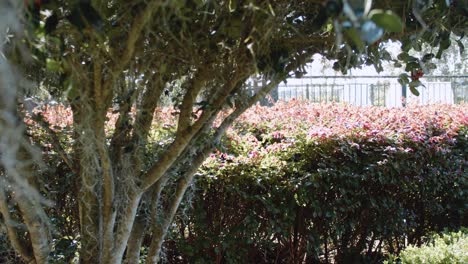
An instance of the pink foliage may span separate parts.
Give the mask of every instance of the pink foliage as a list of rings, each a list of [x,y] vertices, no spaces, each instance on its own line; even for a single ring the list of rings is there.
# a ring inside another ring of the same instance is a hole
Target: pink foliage
[[[292,100],[288,102],[280,102],[271,107],[254,106],[241,116],[234,127],[257,127],[276,138],[280,134],[286,137],[295,135],[299,132],[306,133],[311,137],[326,137],[343,135],[366,136],[382,136],[401,135],[418,140],[426,135],[429,130],[442,130],[449,136],[456,135],[459,127],[468,125],[468,105],[440,105],[410,106],[403,108],[363,107],[333,103],[329,104],[311,104],[304,101]]]
[[[359,148],[358,141],[378,142],[391,139],[395,142],[409,141],[434,143],[452,140],[457,134],[460,127],[468,126],[468,105],[410,105],[405,108],[363,107],[336,103],[324,104],[311,104],[304,101],[292,100],[288,102],[278,102],[272,107],[254,106],[241,116],[227,133],[227,138],[239,146],[242,152],[247,153],[249,157],[255,158],[271,152],[280,152],[292,146],[298,137],[311,141],[318,141],[328,139],[346,139],[350,141],[350,145]],[[411,149],[404,149],[405,152],[411,152]]]
[[[456,135],[460,127],[468,126],[468,105],[410,105],[405,108],[363,107],[335,103],[325,104],[312,104],[305,101],[292,100],[288,102],[279,102],[271,107],[264,107],[257,104],[241,115],[228,132],[226,136],[228,140],[227,147],[232,148],[231,144],[235,144],[238,151],[242,152],[252,159],[256,159],[272,152],[280,152],[294,145],[295,141],[299,137],[309,140],[338,139],[359,139],[369,141],[378,141],[390,138],[396,141],[409,141],[435,143],[450,140]],[[53,129],[59,130],[73,125],[73,117],[71,109],[62,105],[49,106],[45,105],[40,111]],[[178,113],[172,108],[158,108],[155,112],[155,117],[153,121],[153,129],[170,129],[175,127]],[[106,127],[107,131],[112,131],[119,114],[110,111],[107,117]],[[220,124],[222,118],[229,114],[225,112],[220,114],[215,126]],[[223,151],[218,151],[213,157],[223,155]],[[135,117],[135,111],[132,111],[131,118]],[[406,152],[412,152],[409,148]],[[360,144],[356,144],[357,149]]]

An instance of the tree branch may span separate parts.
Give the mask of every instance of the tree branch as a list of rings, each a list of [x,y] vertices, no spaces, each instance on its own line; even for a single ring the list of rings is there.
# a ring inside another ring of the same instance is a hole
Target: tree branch
[[[129,194],[128,200],[125,204],[121,214],[121,219],[119,221],[115,235],[113,239],[119,242],[114,244],[112,255],[104,263],[112,264],[121,262],[132,230],[139,203],[140,202],[142,193],[137,193],[135,194]]]
[[[98,108],[98,107],[102,107],[107,109],[106,105],[102,105],[106,100],[103,98],[105,91],[102,89],[107,88],[102,86],[102,66],[100,61],[98,60],[94,60],[92,66],[93,64],[93,73],[94,93],[94,101],[96,105],[95,107]]]
[[[49,255],[51,248],[50,241],[51,243],[51,236],[48,224],[49,219],[48,218],[39,202],[30,198],[25,192],[28,191],[14,184],[15,199],[21,212],[25,224],[29,232],[29,235],[34,254],[35,263],[37,264],[48,263]]]
[[[33,256],[30,254],[30,250],[24,247],[23,243],[18,236],[18,231],[13,224],[13,220],[11,218],[10,211],[5,193],[4,187],[2,187],[7,185],[2,178],[2,183],[0,186],[0,213],[2,214],[7,230],[7,234],[13,248],[27,263],[31,263],[35,261]]]
[[[226,99],[236,87],[238,83],[243,77],[245,69],[241,69],[239,65],[234,71],[234,76],[229,80],[224,89],[218,89],[220,90],[209,103],[211,108],[205,110],[197,121],[186,129],[178,132],[176,134],[174,142],[170,145],[164,154],[149,170],[143,177],[141,187],[143,191],[145,191],[161,178],[171,166],[180,154],[181,154],[197,132],[202,128],[205,123],[218,113],[223,105],[226,101]]]
[[[194,176],[207,157],[212,151],[214,146],[219,142],[222,136],[232,123],[247,109],[261,98],[263,97],[287,77],[287,74],[279,75],[271,82],[260,89],[255,95],[251,97],[243,104],[226,117],[221,124],[216,130],[212,138],[204,139],[204,144],[198,144],[204,146],[196,155],[195,159],[178,170],[184,172],[178,183],[174,198],[168,209],[165,212],[158,214],[154,208],[152,213],[154,216],[159,215],[167,216],[159,221],[153,220],[153,239],[148,252],[147,260],[150,263],[157,263],[159,260],[159,256],[163,242],[168,231],[168,229],[173,220],[187,188],[192,182]],[[197,138],[202,138],[200,133]]]
[[[155,110],[158,105],[158,103],[164,89],[165,82],[161,80],[156,80],[153,78],[146,90],[143,94],[141,103],[138,108],[135,119],[134,124],[134,131],[132,139],[133,142],[139,142],[146,139],[150,130],[154,115]]]
[[[113,57],[121,57],[116,62],[115,66],[112,71],[113,74],[119,74],[130,62],[134,54],[135,50],[135,45],[139,38],[144,28],[151,20],[152,16],[161,3],[159,0],[151,0],[143,12],[135,17],[132,25],[127,37],[126,48],[121,56],[115,56],[118,54],[113,54]]]
[[[131,141],[134,149],[133,154],[133,160],[135,171],[141,171],[143,167],[143,162],[142,158],[144,150],[144,146],[146,145],[148,136],[154,117],[155,110],[158,105],[159,100],[164,89],[166,83],[164,80],[153,78],[152,82],[147,86],[143,94],[141,103],[138,108],[133,126],[133,133]]]
[[[186,89],[186,94],[185,94],[180,108],[180,112],[177,129],[177,133],[185,130],[191,125],[191,121],[193,110],[193,106],[196,98],[204,86],[205,83],[208,77],[209,78],[208,74],[207,67],[203,65],[194,75],[189,81],[189,85],[190,89]]]
[[[226,130],[232,123],[238,115],[249,107],[245,107],[243,110],[239,109],[230,114],[216,130],[212,138],[204,138],[202,133],[197,136],[197,138],[202,140],[205,144],[198,144],[204,146],[196,153],[194,161],[186,162],[178,171],[182,172],[182,175],[178,182],[176,192],[175,190],[174,198],[167,209],[163,212],[158,214],[155,210],[152,215],[160,215],[166,217],[158,221],[153,221],[153,239],[148,251],[147,260],[150,263],[156,263],[159,261],[159,257],[163,242],[167,234],[169,227],[173,220],[188,187],[192,184],[194,177],[199,168],[213,150],[214,147],[219,141]],[[209,123],[205,128],[211,127],[211,123]]]
[[[102,255],[103,259],[109,259],[114,242],[113,237],[113,229],[114,229],[116,213],[113,206],[114,198],[115,185],[114,184],[114,178],[111,160],[109,156],[109,153],[106,145],[106,141],[104,128],[101,128],[97,136],[96,147],[99,153],[102,171],[102,184],[103,191],[102,222],[102,244]]]
[[[130,117],[131,107],[133,103],[133,98],[136,91],[133,87],[129,89],[126,89],[127,85],[125,80],[123,78],[119,80],[123,83],[118,83],[118,85],[122,85],[124,90],[119,96],[123,98],[119,105],[119,115],[116,122],[114,126],[115,128],[110,143],[110,149],[112,160],[115,163],[121,162],[123,148],[129,140],[129,135],[132,128],[130,124]]]

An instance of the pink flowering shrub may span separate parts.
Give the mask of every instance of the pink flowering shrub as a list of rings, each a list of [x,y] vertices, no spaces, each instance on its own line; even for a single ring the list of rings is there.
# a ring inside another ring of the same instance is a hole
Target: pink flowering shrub
[[[327,262],[348,263],[375,263],[383,260],[384,253],[400,251],[406,242],[418,244],[427,232],[459,227],[466,222],[467,197],[468,105],[446,105],[412,106],[405,108],[356,107],[338,104],[310,104],[298,101],[277,104],[271,108],[256,106],[240,117],[216,152],[211,155],[201,170],[191,207],[177,220],[182,229],[174,229],[167,251],[169,259],[191,263],[205,259],[221,259],[226,263],[240,263],[247,259],[252,263],[275,263],[278,259],[283,263],[316,263]]]
[[[305,136],[308,140],[320,138],[343,137],[368,138],[374,140],[385,138],[398,137],[394,140],[411,140],[415,141],[428,140],[432,137],[441,137],[450,138],[457,134],[459,128],[468,125],[468,105],[442,105],[410,106],[406,108],[360,107],[338,104],[309,104],[304,101],[293,100],[286,103],[281,101],[269,109],[258,105],[252,108],[240,117],[230,134],[237,133],[244,135],[249,132],[256,136],[258,140],[269,139],[275,141],[275,139],[292,139]],[[441,132],[439,136],[437,131]]]

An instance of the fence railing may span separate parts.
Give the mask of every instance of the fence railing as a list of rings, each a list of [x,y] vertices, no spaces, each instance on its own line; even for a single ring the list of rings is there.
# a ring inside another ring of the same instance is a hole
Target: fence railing
[[[424,86],[417,87],[420,96],[414,96],[409,90],[409,88],[403,89],[399,83],[397,76],[306,76],[299,79],[289,80],[287,84],[281,83],[270,95],[274,100],[289,100],[293,98],[315,102],[346,102],[354,105],[365,106],[386,106],[391,107],[402,106],[404,102],[409,103],[425,104],[440,103],[453,104],[468,103],[468,76],[460,75],[458,76],[428,76],[420,79]],[[249,84],[253,90],[260,86],[257,80]]]

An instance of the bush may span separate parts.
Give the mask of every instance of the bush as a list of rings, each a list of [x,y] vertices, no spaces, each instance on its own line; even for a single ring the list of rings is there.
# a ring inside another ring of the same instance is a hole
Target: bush
[[[279,103],[271,108],[256,106],[243,115],[226,136],[216,152],[206,162],[201,170],[190,200],[186,202],[165,245],[166,257],[169,263],[296,263],[300,262],[315,263],[336,261],[342,263],[367,263],[382,262],[386,253],[400,253],[406,241],[416,244],[422,243],[424,234],[446,228],[456,229],[467,222],[467,207],[468,105],[411,106],[406,108],[355,107],[337,104],[317,105],[292,100],[288,103]],[[45,196],[57,204],[51,209],[52,223],[60,232],[54,233],[56,244],[52,253],[64,262],[71,261],[75,257],[78,223],[69,221],[69,215],[77,216],[75,195],[78,191],[75,178],[56,153],[46,145],[43,150],[45,162],[56,169],[43,172],[40,181]],[[170,123],[171,109],[158,109],[166,118],[154,121],[149,144],[164,145],[171,141],[169,131],[175,127]],[[68,131],[72,118],[69,109],[59,107],[43,109],[42,113],[53,129]],[[46,141],[48,135],[33,122],[29,131],[38,142]],[[71,132],[58,139],[66,147],[74,143]],[[115,116],[109,114],[109,123],[115,122]],[[54,186],[55,192],[48,192],[49,186]]]
[[[335,260],[340,263],[369,263],[382,262],[387,252],[396,253],[402,250],[406,239],[411,243],[421,243],[423,235],[430,231],[439,231],[445,228],[459,228],[466,220],[466,200],[468,133],[467,106],[437,106],[409,107],[405,109],[363,108],[333,104],[329,105],[310,105],[296,101],[286,104],[279,104],[271,108],[257,107],[242,117],[227,136],[222,147],[206,162],[200,173],[191,203],[186,203],[185,217],[180,215],[166,247],[168,260],[172,263],[203,263],[208,259],[220,263],[290,263],[317,263]]]
[[[392,256],[384,263],[391,264],[402,263],[415,264],[419,263],[432,264],[449,264],[468,263],[468,230],[465,228],[458,232],[446,232],[441,235],[435,235],[431,237],[427,243],[420,247],[410,245],[397,256]]]

